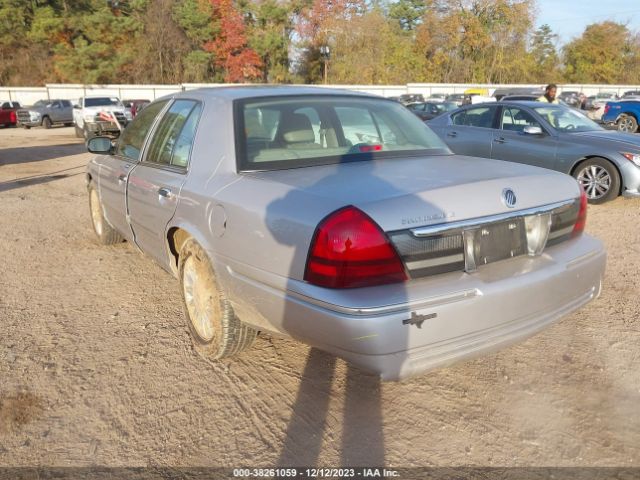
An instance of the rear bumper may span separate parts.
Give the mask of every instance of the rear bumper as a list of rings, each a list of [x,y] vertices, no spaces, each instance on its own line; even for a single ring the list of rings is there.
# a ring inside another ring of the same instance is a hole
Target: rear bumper
[[[582,306],[599,295],[606,262],[606,253],[601,242],[587,235],[550,248],[540,257],[519,257],[483,267],[471,274],[453,273],[401,284],[337,292],[290,281],[286,292],[252,280],[230,268],[227,283],[232,301],[240,318],[261,328],[266,322],[274,329],[343,358],[354,364],[378,374],[384,380],[400,380],[436,367],[448,365],[465,358],[473,357],[522,340]],[[249,299],[252,305],[249,309],[239,299]],[[424,320],[419,326],[413,320]]]

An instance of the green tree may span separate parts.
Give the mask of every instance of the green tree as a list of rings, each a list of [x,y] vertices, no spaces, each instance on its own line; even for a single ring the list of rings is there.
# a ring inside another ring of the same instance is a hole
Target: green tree
[[[549,25],[545,24],[536,29],[531,38],[529,51],[531,59],[530,76],[530,81],[550,83],[558,81],[560,74],[560,60],[556,49],[557,35],[553,33]]]
[[[427,8],[424,0],[399,0],[389,6],[389,18],[397,21],[404,30],[413,31],[421,21]]]
[[[579,83],[636,83],[640,72],[640,47],[637,36],[632,35],[628,28],[624,25],[610,21],[588,25],[581,37],[574,40],[563,48],[563,55],[565,67],[565,75],[568,81]]]

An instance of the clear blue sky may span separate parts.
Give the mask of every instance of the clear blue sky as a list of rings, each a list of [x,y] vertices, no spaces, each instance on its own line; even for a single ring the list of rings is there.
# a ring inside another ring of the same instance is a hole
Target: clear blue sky
[[[587,25],[608,20],[612,20],[622,23],[628,23],[629,28],[634,31],[640,31],[640,2],[636,0],[537,0],[537,14],[536,25],[549,24],[554,32],[559,35],[559,44],[565,44],[573,38],[581,35]]]

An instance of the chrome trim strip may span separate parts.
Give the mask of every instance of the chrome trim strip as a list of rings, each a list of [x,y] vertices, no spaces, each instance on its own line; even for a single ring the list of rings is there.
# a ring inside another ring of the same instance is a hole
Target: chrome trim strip
[[[479,289],[471,289],[452,293],[404,303],[387,305],[376,307],[347,307],[326,302],[313,298],[291,290],[286,291],[287,294],[301,301],[315,305],[337,313],[358,316],[370,316],[397,313],[405,313],[409,311],[424,308],[431,308],[447,304],[465,300],[483,295]]]
[[[410,262],[406,262],[406,266],[409,270],[413,270],[437,266],[459,262],[464,261],[464,254],[460,253],[460,254],[451,255],[443,257],[439,257],[431,259],[426,260],[422,260]]]
[[[519,217],[542,214],[551,212],[558,213],[568,208],[580,200],[569,200],[543,206],[522,210],[489,216],[441,224],[410,229],[411,234],[415,237],[419,238],[461,230],[469,228],[477,227],[491,223],[500,222]]]
[[[551,240],[564,235],[571,233],[573,231],[574,225],[558,230],[549,234],[548,240]]]

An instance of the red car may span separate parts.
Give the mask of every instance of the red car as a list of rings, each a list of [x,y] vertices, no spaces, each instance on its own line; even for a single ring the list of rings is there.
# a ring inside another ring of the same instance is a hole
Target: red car
[[[0,105],[0,125],[6,127],[15,126],[17,122],[16,110],[22,107],[18,102],[12,101],[4,102]]]

